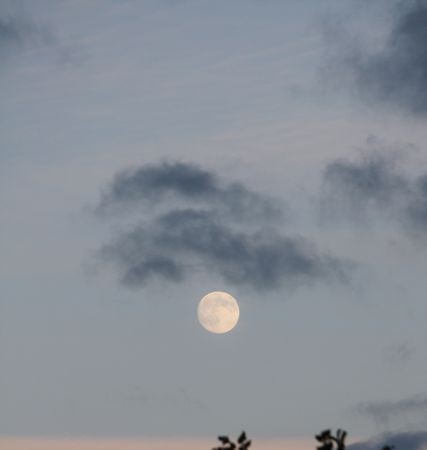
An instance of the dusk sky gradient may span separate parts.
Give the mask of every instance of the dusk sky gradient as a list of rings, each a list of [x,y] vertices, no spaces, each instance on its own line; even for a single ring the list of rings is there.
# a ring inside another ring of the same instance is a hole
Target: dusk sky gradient
[[[91,0],[0,0],[0,203],[1,207],[0,272],[0,448],[28,450],[50,439],[81,443],[72,448],[107,448],[105,442],[157,442],[175,438],[177,450],[196,438],[214,447],[217,433],[236,435],[244,428],[261,449],[291,448],[305,449],[315,433],[325,428],[345,428],[356,441],[393,432],[402,443],[398,450],[420,450],[427,442],[427,333],[427,0]],[[226,335],[208,334],[196,320],[197,303],[206,293],[218,290],[230,292],[240,304],[240,323]],[[367,442],[353,450],[375,450]]]

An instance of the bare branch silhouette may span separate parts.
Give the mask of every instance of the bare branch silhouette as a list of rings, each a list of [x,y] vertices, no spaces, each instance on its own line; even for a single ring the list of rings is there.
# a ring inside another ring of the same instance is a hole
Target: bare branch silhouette
[[[211,450],[248,450],[251,445],[251,440],[247,439],[246,433],[243,430],[238,438],[236,443],[230,440],[228,436],[218,436],[218,440],[221,442],[221,446]]]

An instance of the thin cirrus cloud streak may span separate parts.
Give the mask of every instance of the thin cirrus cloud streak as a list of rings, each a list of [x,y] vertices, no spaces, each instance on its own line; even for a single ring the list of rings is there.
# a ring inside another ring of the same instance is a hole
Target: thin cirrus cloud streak
[[[345,263],[329,255],[320,253],[306,238],[282,235],[281,207],[271,199],[255,192],[240,183],[225,183],[213,173],[191,164],[177,163],[163,163],[140,167],[119,173],[103,192],[97,211],[100,216],[105,218],[111,214],[122,216],[136,209],[143,213],[143,218],[127,231],[120,233],[111,242],[100,249],[98,254],[102,260],[112,263],[120,269],[122,283],[129,286],[143,286],[154,277],[173,282],[181,282],[188,274],[189,269],[200,268],[214,273],[232,285],[248,286],[258,290],[276,289],[283,285],[306,283],[319,279],[344,279],[347,267]]]
[[[333,31],[334,39],[328,47],[335,56],[328,59],[328,66],[335,68],[333,73],[326,69],[329,75],[333,75],[333,79],[337,81],[337,76],[349,86],[370,103],[375,102],[393,106],[404,112],[419,116],[425,116],[427,112],[427,54],[425,50],[425,44],[427,40],[427,2],[423,0],[411,0],[394,4],[393,18],[384,43],[378,50],[369,50],[376,47],[368,43],[362,44],[354,44],[360,40],[346,36],[346,32],[341,32],[338,40]]]
[[[321,211],[324,216],[340,217],[359,222],[378,214],[388,217],[398,227],[410,232],[427,233],[427,173],[412,175],[405,173],[402,160],[391,152],[368,150],[352,160],[338,159],[329,163],[323,172],[322,205]]]

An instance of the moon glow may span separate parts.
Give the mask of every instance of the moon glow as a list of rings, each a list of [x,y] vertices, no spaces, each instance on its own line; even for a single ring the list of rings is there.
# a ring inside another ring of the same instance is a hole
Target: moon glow
[[[208,331],[219,334],[226,333],[232,330],[238,322],[240,313],[238,304],[235,298],[225,292],[219,291],[215,291],[204,296],[199,303],[197,313],[200,324]]]

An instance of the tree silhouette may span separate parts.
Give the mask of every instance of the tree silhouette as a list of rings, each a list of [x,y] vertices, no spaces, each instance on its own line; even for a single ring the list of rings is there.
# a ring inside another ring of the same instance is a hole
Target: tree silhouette
[[[345,441],[347,434],[347,432],[341,429],[337,430],[336,436],[333,436],[330,429],[322,431],[319,435],[315,435],[316,440],[323,444],[317,447],[317,450],[333,450],[335,444],[336,450],[345,450],[346,446],[345,445]]]
[[[243,430],[242,432],[238,438],[236,443],[231,441],[228,436],[218,436],[218,440],[221,442],[221,446],[213,449],[211,450],[246,450],[250,447],[251,443],[251,440],[248,440],[245,432]]]
[[[322,444],[317,447],[317,450],[346,450],[346,446],[345,441],[348,433],[342,429],[338,429],[335,436],[332,434],[330,429],[326,429],[315,436],[316,440]],[[229,437],[224,435],[218,436],[218,439],[221,443],[221,445],[212,449],[213,450],[248,450],[251,445],[252,441],[247,438],[245,431],[242,431],[236,442],[231,441]],[[381,450],[394,450],[396,446],[392,445],[384,445]]]

